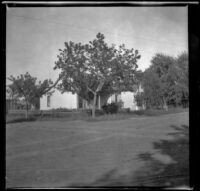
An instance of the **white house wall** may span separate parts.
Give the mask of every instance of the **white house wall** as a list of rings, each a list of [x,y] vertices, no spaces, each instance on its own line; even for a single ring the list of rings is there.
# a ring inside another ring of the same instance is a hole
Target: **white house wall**
[[[122,92],[121,94],[121,98],[124,103],[124,108],[130,108],[130,110],[138,110],[137,105],[134,99],[134,93],[132,92]]]
[[[130,108],[130,110],[138,110],[138,107],[134,99],[134,93],[132,92],[122,92],[120,96],[117,97],[121,97],[118,99],[121,99],[123,103],[124,103],[123,108]],[[113,95],[108,99],[108,103],[114,102],[115,100],[115,95]]]
[[[77,107],[77,95],[70,92],[65,92],[67,93],[61,94],[58,90],[54,90],[56,91],[50,96],[50,107],[47,107],[47,96],[43,96],[40,100],[40,109],[42,110],[46,110],[60,108],[76,109]]]
[[[110,103],[115,102],[115,95],[113,95],[109,97],[107,103]]]
[[[55,91],[50,98],[50,107],[47,107],[47,96],[43,96],[40,100],[40,109],[43,110],[47,110],[59,108],[77,109],[77,94],[73,94],[70,92],[69,92],[62,94],[57,90],[55,90]],[[123,108],[130,108],[130,110],[137,110],[139,109],[134,99],[134,93],[132,92],[122,92],[121,95],[118,95],[118,99],[121,99],[123,103]],[[115,100],[115,96],[113,95],[108,99],[108,103],[114,102]]]

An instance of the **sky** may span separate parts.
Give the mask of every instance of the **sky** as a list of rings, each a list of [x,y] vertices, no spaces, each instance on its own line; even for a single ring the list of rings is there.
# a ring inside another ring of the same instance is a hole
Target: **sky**
[[[188,51],[188,8],[187,7],[57,7],[13,8],[7,8],[6,23],[6,77],[11,75],[16,76],[29,72],[32,76],[37,77],[40,81],[50,77],[54,82],[58,77],[59,71],[53,70],[59,53],[58,49],[64,49],[64,43],[69,41],[87,43],[95,38],[98,32],[105,34],[105,40],[109,45],[114,44],[118,45],[125,44],[126,48],[132,48],[139,51],[141,58],[138,62],[138,69],[144,70],[149,67],[152,57],[157,53],[164,53],[172,56],[176,56],[184,51]]]

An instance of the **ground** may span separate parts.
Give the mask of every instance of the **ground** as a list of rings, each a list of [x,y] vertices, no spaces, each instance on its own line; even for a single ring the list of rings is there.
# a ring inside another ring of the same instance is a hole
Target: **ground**
[[[180,186],[189,185],[189,160],[188,135],[189,121],[188,112],[181,113],[158,116],[131,118],[122,120],[98,121],[65,121],[61,120],[47,121],[38,121],[15,123],[6,124],[6,188],[17,187],[74,187],[125,186]]]

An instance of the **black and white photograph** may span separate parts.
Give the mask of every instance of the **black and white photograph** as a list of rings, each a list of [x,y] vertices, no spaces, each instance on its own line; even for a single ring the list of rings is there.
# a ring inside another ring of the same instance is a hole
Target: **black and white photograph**
[[[118,187],[141,187],[190,188],[189,163],[189,81],[188,68],[189,64],[188,35],[188,6],[114,6],[97,6],[92,6],[22,6],[6,6],[6,13],[6,135],[5,178],[6,188],[81,188]]]

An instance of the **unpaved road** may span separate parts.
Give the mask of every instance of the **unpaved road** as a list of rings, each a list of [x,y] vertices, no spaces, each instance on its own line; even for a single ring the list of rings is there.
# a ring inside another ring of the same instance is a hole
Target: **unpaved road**
[[[162,140],[171,140],[176,139],[170,133],[178,132],[175,127],[188,126],[189,121],[188,112],[183,113],[172,114],[155,117],[151,117],[111,121],[97,122],[71,121],[72,122],[62,121],[41,121],[7,124],[6,129],[6,188],[17,187],[65,187],[88,186],[104,186],[104,183],[109,179],[118,184],[114,181],[119,177],[123,185],[137,186],[137,182],[134,182],[134,174],[145,166],[145,162],[138,157],[140,154],[148,152],[157,160],[166,165],[173,163],[177,163],[170,156],[162,154],[159,149],[154,148],[153,143]]]

